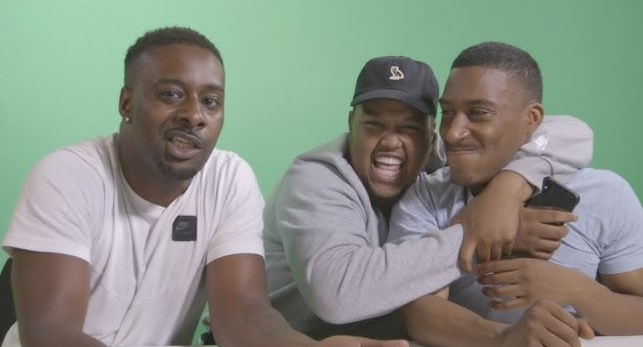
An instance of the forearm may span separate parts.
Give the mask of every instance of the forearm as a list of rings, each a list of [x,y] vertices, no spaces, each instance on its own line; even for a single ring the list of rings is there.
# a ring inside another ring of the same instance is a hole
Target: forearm
[[[381,247],[355,246],[327,247],[306,264],[305,271],[294,272],[299,289],[313,311],[325,321],[336,324],[348,323],[375,317],[389,313],[422,296],[442,288],[460,276],[460,272],[456,265],[457,254],[462,238],[461,226],[457,226],[430,236],[397,244],[387,243]],[[400,290],[401,283],[404,289]]]
[[[643,297],[631,295],[626,295],[614,292],[600,283],[592,280],[591,283],[584,286],[573,298],[570,303],[575,307],[579,316],[587,319],[588,323],[594,330],[603,335],[643,335]]]
[[[501,332],[508,327],[503,324],[487,320],[460,306],[445,299],[432,295],[427,295],[404,307],[403,311],[408,331],[413,340],[424,345],[439,347],[443,346],[458,347],[467,347],[471,346],[490,347],[496,346]]]
[[[541,125],[534,133],[529,142],[523,145],[512,161],[504,168],[518,173],[539,189],[543,178],[547,176],[555,176],[560,182],[565,182],[581,168],[586,167],[591,161],[593,154],[593,133],[590,127],[578,118],[567,116],[545,116]]]
[[[58,347],[105,347],[106,345],[95,339],[85,334],[81,331],[65,325],[64,323],[58,324],[43,324],[29,328],[19,324],[20,336],[20,340],[23,347]]]
[[[292,329],[280,313],[274,309],[268,304],[249,304],[244,306],[239,310],[228,310],[223,316],[219,311],[219,316],[214,312],[210,311],[212,329],[215,339],[220,346],[262,346],[269,347],[273,346],[277,347],[282,346],[305,346],[313,344],[314,340]]]
[[[506,198],[521,204],[530,197],[534,191],[532,185],[517,173],[510,171],[502,171],[496,175],[485,188],[484,192],[488,194],[492,195],[496,198]]]

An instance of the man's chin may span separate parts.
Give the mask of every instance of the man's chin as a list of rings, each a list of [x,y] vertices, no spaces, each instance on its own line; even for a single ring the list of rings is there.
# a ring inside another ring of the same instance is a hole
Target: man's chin
[[[372,200],[379,206],[387,205],[391,205],[395,203],[401,196],[404,190],[398,186],[394,187],[374,187],[372,186],[370,190],[371,201]]]
[[[158,165],[161,172],[165,177],[169,179],[183,181],[192,179],[200,170],[202,168],[197,168],[189,166],[184,166],[169,164],[167,163],[163,163]]]
[[[460,175],[456,174],[454,175],[452,170],[450,177],[450,182],[458,186],[467,187],[471,185],[474,180],[472,179],[474,178],[469,175],[463,174]]]

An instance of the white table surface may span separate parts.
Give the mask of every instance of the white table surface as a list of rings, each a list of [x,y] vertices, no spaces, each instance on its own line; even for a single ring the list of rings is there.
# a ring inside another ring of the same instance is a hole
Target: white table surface
[[[591,340],[581,340],[582,347],[643,347],[643,335],[636,336],[604,336],[596,337]],[[166,346],[169,347],[191,347],[189,346]],[[133,347],[149,347],[147,346],[130,346]],[[202,346],[205,347],[217,347],[215,346]]]
[[[581,340],[582,347],[643,347],[643,335],[639,335],[635,336],[604,336],[596,337],[591,340]]]

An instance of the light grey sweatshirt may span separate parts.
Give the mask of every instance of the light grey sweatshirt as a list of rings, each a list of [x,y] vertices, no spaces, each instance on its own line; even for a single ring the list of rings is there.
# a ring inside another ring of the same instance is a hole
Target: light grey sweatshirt
[[[350,334],[380,338],[405,337],[403,326],[394,311],[415,299],[444,287],[461,275],[456,263],[463,232],[461,225],[452,226],[445,232],[398,244],[386,243],[389,222],[371,203],[367,191],[345,157],[347,150],[347,134],[335,140],[297,157],[271,195],[264,211],[264,241],[269,294],[273,305],[280,311],[294,328],[316,338],[337,334]],[[547,116],[539,129],[505,169],[517,172],[538,188],[543,178],[553,172],[563,181],[578,169],[588,165],[592,158],[593,136],[591,129],[580,120],[567,116]]]

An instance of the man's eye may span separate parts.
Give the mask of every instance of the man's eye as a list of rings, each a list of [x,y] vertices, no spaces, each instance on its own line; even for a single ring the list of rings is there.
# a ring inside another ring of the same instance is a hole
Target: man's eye
[[[383,125],[379,122],[373,121],[367,121],[363,123],[368,127],[372,127],[374,128],[382,126]]]
[[[208,107],[209,108],[213,108],[219,105],[219,103],[217,99],[213,98],[204,98],[202,101],[204,106]]]
[[[470,117],[471,116],[478,117],[482,117],[488,115],[490,112],[488,110],[482,109],[474,109],[469,112]]]
[[[443,109],[441,113],[442,115],[442,117],[450,117],[454,115],[454,114],[451,110],[445,109]]]
[[[423,130],[419,127],[414,125],[407,125],[409,126],[404,126],[403,129],[405,132],[414,133],[418,133],[422,131]]]
[[[163,91],[161,94],[164,98],[173,100],[181,98],[181,95],[177,92],[173,90],[166,90],[168,91]]]

